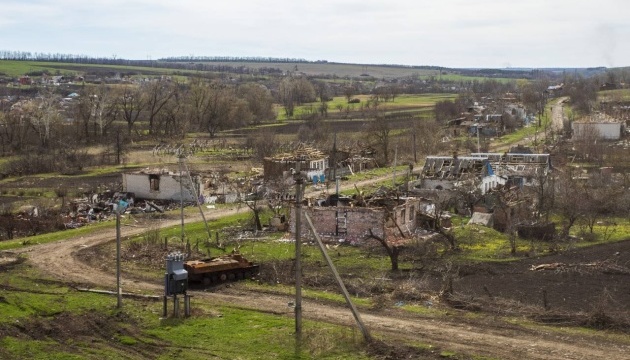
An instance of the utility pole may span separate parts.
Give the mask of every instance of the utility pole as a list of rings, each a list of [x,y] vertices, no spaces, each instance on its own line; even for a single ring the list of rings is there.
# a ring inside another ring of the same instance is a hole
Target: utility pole
[[[121,199],[114,205],[114,211],[116,215],[116,267],[117,289],[117,308],[122,308],[122,298],[121,275],[121,237],[120,220],[120,216],[121,212],[124,212],[128,204],[125,200]]]
[[[183,181],[183,155],[180,151],[179,157],[180,189],[180,202],[181,224],[181,240],[183,243],[185,235],[184,230],[184,202]]]
[[[295,247],[295,285],[296,289],[295,312],[295,325],[296,339],[300,344],[302,335],[302,304],[301,281],[302,283],[301,274],[301,216],[302,208],[301,204],[303,179],[300,171],[301,165],[301,159],[298,159],[297,166],[297,170],[295,175],[296,187],[296,193],[295,216],[296,224]]]
[[[116,266],[117,288],[117,308],[122,308],[122,299],[121,276],[121,241],[120,218],[120,206],[118,203],[116,206]]]
[[[336,173],[337,165],[337,160],[336,162],[337,154],[337,138],[335,133],[334,138],[333,148],[332,152],[333,154],[332,162],[333,170],[332,179],[336,179],[337,177]]]
[[[417,162],[417,157],[416,140],[416,135],[415,130],[412,135],[412,147],[414,158],[414,164],[418,163]]]
[[[395,154],[393,166],[393,182],[392,187],[395,188],[396,184],[396,173],[397,159],[397,155],[398,145],[396,145],[395,150]]]
[[[479,131],[480,133],[479,125],[479,123],[476,128],[477,130],[477,151],[478,153],[482,152],[480,150],[480,136]]]

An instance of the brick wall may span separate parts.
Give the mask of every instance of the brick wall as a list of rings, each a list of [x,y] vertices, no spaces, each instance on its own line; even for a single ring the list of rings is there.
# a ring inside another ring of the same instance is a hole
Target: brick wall
[[[369,234],[370,228],[374,234],[380,237],[385,237],[385,209],[377,208],[343,207],[302,207],[303,211],[309,215],[318,233],[322,236],[344,239],[348,242],[359,244],[363,243],[365,239]],[[336,236],[337,220],[337,212],[339,212],[339,216],[347,218],[346,223],[347,235]],[[303,216],[301,233],[303,239],[313,239],[309,225]],[[292,207],[290,217],[290,232],[295,237],[295,208]]]

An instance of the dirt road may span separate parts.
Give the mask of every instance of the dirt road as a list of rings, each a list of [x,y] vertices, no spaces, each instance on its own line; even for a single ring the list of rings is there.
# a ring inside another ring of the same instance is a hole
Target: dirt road
[[[563,97],[557,100],[551,109],[552,111],[552,130],[557,134],[562,133],[564,124],[564,116],[563,105],[565,101],[569,98]]]
[[[542,360],[561,359],[630,359],[630,342],[616,342],[603,335],[588,334],[572,335],[556,332],[542,333],[502,321],[472,320],[451,320],[428,318],[394,309],[362,314],[364,322],[377,337],[381,334],[396,338],[429,344],[460,353],[502,359],[538,359]],[[75,255],[82,249],[114,240],[115,232],[111,229],[85,236],[52,243],[33,246],[15,251],[27,255],[29,262],[43,271],[64,281],[113,290],[116,285],[115,270],[102,268],[97,264],[85,264]],[[287,296],[245,291],[226,288],[216,292],[193,291],[194,301],[206,301],[291,316],[294,311],[286,305],[293,299]],[[303,304],[303,313],[305,318],[346,325],[353,325],[354,321],[349,311],[342,307],[305,300]],[[140,292],[161,295],[163,290],[160,278],[153,282],[124,279],[122,285],[125,292]],[[121,232],[123,239],[146,231],[148,223],[124,227]],[[207,213],[207,218],[212,219],[247,210],[234,208]],[[159,222],[160,227],[177,226],[181,222],[177,219]],[[373,179],[356,185],[362,186],[380,179]],[[192,217],[187,221],[196,221],[198,217]]]

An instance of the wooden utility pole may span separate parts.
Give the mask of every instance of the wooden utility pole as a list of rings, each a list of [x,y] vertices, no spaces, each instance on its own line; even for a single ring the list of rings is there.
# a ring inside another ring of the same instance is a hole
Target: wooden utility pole
[[[330,257],[329,256],[321,239],[317,233],[315,228],[308,214],[304,214],[305,218],[308,223],[312,233],[316,239],[322,254],[333,274],[343,294],[347,304],[349,306],[357,324],[359,327],[363,335],[366,342],[371,342],[372,340],[371,336],[368,330],[363,323],[359,313],[357,309],[351,300],[350,295],[345,286]]]

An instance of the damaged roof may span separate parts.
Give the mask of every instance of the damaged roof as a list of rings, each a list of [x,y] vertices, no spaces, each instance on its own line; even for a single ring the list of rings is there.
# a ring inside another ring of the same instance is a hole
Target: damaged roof
[[[459,180],[471,177],[481,177],[493,174],[500,176],[523,175],[538,174],[541,170],[545,175],[550,167],[550,154],[498,153],[474,153],[469,156],[428,156],[422,171],[422,175],[426,178]]]
[[[425,177],[441,179],[462,179],[471,176],[480,176],[484,175],[484,164],[486,163],[486,159],[468,156],[461,157],[445,156],[427,156],[422,172],[423,176]]]
[[[276,162],[288,162],[301,161],[318,160],[328,157],[323,152],[317,149],[308,146],[301,144],[291,153],[284,153],[275,155],[264,159]]]
[[[162,175],[179,176],[180,172],[171,171],[167,169],[150,168],[146,168],[141,170],[130,172],[124,173],[126,174],[139,175]],[[183,174],[187,175],[188,173],[187,171],[183,171]],[[197,175],[195,174],[191,172],[191,175]]]

